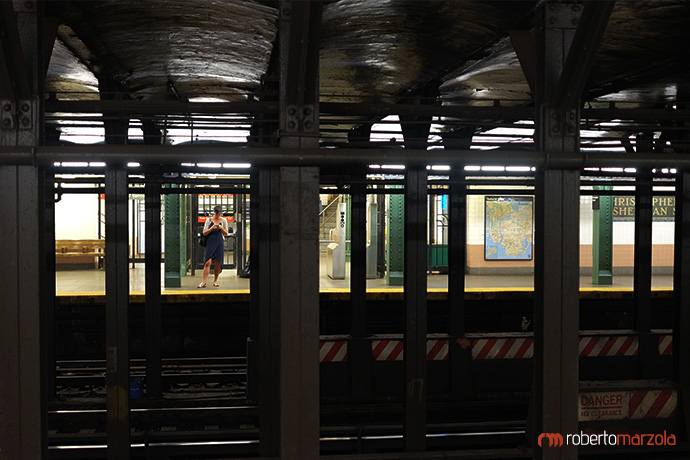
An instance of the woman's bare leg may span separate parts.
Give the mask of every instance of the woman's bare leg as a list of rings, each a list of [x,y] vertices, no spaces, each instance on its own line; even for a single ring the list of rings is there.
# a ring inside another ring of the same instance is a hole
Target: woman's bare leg
[[[218,278],[221,271],[221,264],[219,260],[217,259],[215,260],[214,279],[214,285],[218,284]]]
[[[209,276],[212,259],[208,259],[205,264],[204,267],[202,279],[202,284],[201,282],[200,286],[204,286],[206,284],[208,276]]]

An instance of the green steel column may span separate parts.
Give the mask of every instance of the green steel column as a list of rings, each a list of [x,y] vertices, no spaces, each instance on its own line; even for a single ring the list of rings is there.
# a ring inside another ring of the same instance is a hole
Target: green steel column
[[[400,194],[390,194],[388,198],[387,233],[386,236],[386,257],[387,261],[386,282],[387,285],[402,286],[404,279],[403,273],[404,265],[404,195]]]
[[[593,240],[592,249],[593,255],[592,278],[592,283],[600,285],[612,285],[613,229],[613,197],[610,195],[594,196],[593,209]],[[612,190],[612,186],[594,186],[595,190]]]
[[[347,205],[346,212],[346,231],[345,254],[345,258],[346,262],[351,262],[351,224],[350,224],[352,212],[352,195],[346,195],[345,201]]]
[[[185,266],[186,252],[183,248],[183,244],[186,233],[184,227],[184,197],[178,194],[166,194],[164,197],[164,216],[165,232],[164,241],[165,255],[164,259],[165,273],[165,287],[181,287],[181,278],[185,273]]]

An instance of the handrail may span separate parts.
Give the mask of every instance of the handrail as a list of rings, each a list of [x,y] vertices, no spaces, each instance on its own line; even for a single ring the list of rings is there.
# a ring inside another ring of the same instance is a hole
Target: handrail
[[[342,193],[336,197],[322,209],[319,213],[319,218],[320,222],[319,229],[319,234],[326,224],[331,220],[326,217],[325,213],[334,203],[338,203],[341,201]],[[335,218],[335,214],[333,214],[333,218]]]

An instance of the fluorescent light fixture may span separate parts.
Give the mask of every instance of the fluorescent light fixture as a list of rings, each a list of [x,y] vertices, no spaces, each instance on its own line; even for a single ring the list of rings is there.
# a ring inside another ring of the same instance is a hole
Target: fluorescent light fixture
[[[482,166],[481,169],[483,171],[504,171],[506,167],[502,166]]]
[[[532,168],[527,166],[508,166],[504,169],[507,171],[516,172],[528,172],[532,170]]]
[[[383,169],[387,169],[404,170],[406,166],[402,165],[381,165],[381,168]]]
[[[234,168],[238,169],[243,168],[250,168],[252,164],[246,163],[224,163],[222,164],[223,168]]]
[[[636,168],[624,168],[624,172],[629,173],[637,173]]]
[[[54,162],[53,165],[55,167],[60,167],[61,165],[61,163],[59,162]]]
[[[677,173],[677,169],[676,168],[672,168],[669,170],[671,174],[675,174]]]
[[[141,166],[140,163],[136,162],[128,162],[127,165],[129,167],[139,167]]]
[[[195,163],[182,163],[181,166],[188,167],[194,167],[195,165]]]
[[[223,165],[220,163],[199,163],[198,162],[197,167],[204,168],[219,168]]]
[[[86,162],[62,162],[62,166],[65,167],[88,167],[90,163]]]
[[[604,172],[613,172],[617,173],[624,172],[624,169],[622,168],[601,168],[601,171]]]
[[[374,165],[369,165],[369,168],[372,169],[380,169],[381,167],[382,166],[378,165],[372,164]]]
[[[104,162],[90,162],[89,165],[91,167],[105,167],[106,165],[106,163]]]
[[[451,169],[452,168],[448,165],[432,165],[431,168],[432,170],[439,171],[447,171]]]
[[[481,167],[479,166],[465,166],[464,169],[466,171],[480,171],[481,169]]]

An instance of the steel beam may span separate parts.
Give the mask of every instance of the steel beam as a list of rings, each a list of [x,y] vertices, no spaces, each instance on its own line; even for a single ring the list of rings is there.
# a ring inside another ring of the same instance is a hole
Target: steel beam
[[[366,224],[366,190],[364,174],[356,174],[352,177],[351,192],[351,211],[350,216],[351,242],[350,275],[351,323],[351,335],[348,345],[348,353],[351,363],[350,369],[352,394],[353,400],[363,402],[370,400],[372,379],[371,362],[372,358],[370,342],[367,338],[366,267],[366,237],[367,233]]]
[[[40,170],[41,178],[41,201],[43,207],[41,219],[43,248],[41,252],[44,269],[40,271],[41,279],[40,283],[43,288],[43,310],[45,325],[46,369],[47,395],[49,400],[54,400],[57,394],[55,356],[55,303],[56,281],[55,240],[55,188],[54,175]]]
[[[472,389],[472,361],[470,341],[465,337],[465,291],[466,243],[467,228],[466,224],[467,206],[467,188],[464,183],[465,175],[463,170],[457,167],[451,169],[450,175],[449,206],[448,276],[448,308],[449,326],[448,333],[450,338],[449,345],[449,355],[451,363],[451,379],[454,395],[459,398],[466,399],[471,395]]]
[[[250,163],[255,166],[267,165],[314,166],[346,166],[378,164],[401,164],[409,166],[444,165],[458,166],[475,165],[520,165],[536,167],[540,169],[579,170],[586,167],[618,167],[659,168],[690,168],[690,153],[657,153],[652,157],[644,153],[624,154],[604,151],[596,152],[569,151],[560,153],[554,149],[542,149],[536,152],[500,150],[488,151],[435,149],[429,150],[346,148],[338,149],[302,148],[298,150],[278,147],[236,148],[221,146],[178,146],[108,145],[28,146],[6,145],[0,147],[0,165],[51,165],[55,162],[95,162],[116,163],[139,162],[142,166],[179,165],[193,160],[198,163]]]
[[[688,400],[690,396],[690,367],[688,363],[690,359],[690,285],[688,281],[690,277],[690,171],[680,171],[676,177],[676,204],[674,250],[674,307],[673,340],[673,359],[674,377],[679,383],[681,391],[682,412],[686,430],[686,435],[690,435],[690,404]]]
[[[256,396],[258,387],[258,399],[260,410],[260,453],[262,457],[278,456],[280,451],[280,407],[279,403],[280,381],[279,365],[280,353],[279,321],[281,272],[280,261],[280,205],[279,201],[280,191],[279,185],[280,175],[279,168],[258,168],[258,187],[252,189],[252,227],[258,230],[251,240],[251,289],[252,309],[251,318],[253,337],[259,343],[252,341],[250,350],[248,366],[249,377],[248,386],[252,387],[251,394]],[[258,382],[250,380],[252,376],[257,376]]]
[[[615,2],[609,1],[586,2],[582,5],[574,2],[568,5],[575,14],[582,8],[582,12],[578,19],[574,16],[573,20],[578,20],[575,32],[569,47],[568,55],[563,65],[553,103],[554,107],[573,107],[578,105],[588,78],[597,52]],[[562,13],[559,17],[566,17]]]
[[[529,441],[535,448],[535,458],[551,460],[577,459],[578,446],[566,445],[557,449],[543,449],[536,446],[539,433],[576,433],[578,426],[578,404],[579,270],[579,171],[556,168],[538,170],[535,183],[535,244],[534,379],[532,417],[530,421]],[[579,14],[577,4],[548,1],[538,5],[536,12],[537,71],[535,103],[538,108],[535,126],[535,144],[540,151],[554,152],[553,157],[567,156],[580,150],[578,105],[555,105],[559,82],[563,81],[562,69],[571,43]]]
[[[14,100],[29,99],[32,94],[32,80],[22,43],[21,36],[26,34],[21,33],[22,26],[19,22],[18,16],[19,12],[16,12],[12,1],[1,1],[0,6],[0,99],[10,99]]]
[[[315,460],[319,458],[319,296],[318,198],[319,168],[295,168],[285,167],[280,169],[280,272],[279,347],[280,458]]]
[[[0,222],[0,252],[3,258],[0,268],[0,298],[2,302],[0,313],[0,440],[2,458],[21,460],[47,459],[46,435],[45,360],[43,338],[41,273],[44,269],[41,250],[45,247],[39,242],[44,236],[39,218],[40,212],[39,176],[37,167],[20,167],[2,166],[0,170],[0,206],[5,216]]]
[[[106,386],[108,460],[124,460],[130,458],[129,404],[129,354],[128,317],[129,295],[128,246],[128,195],[127,190],[128,180],[127,171],[123,168],[113,168],[106,171],[105,184],[106,256],[105,260],[106,276]]]
[[[321,0],[281,0],[280,5],[279,33],[280,59],[280,116],[279,127],[281,147],[318,147],[319,137],[319,95],[318,91],[319,81],[319,38],[323,5]]]
[[[593,231],[592,254],[593,261],[592,266],[592,283],[600,285],[611,285],[613,280],[612,269],[613,271],[613,197],[610,193],[606,195],[600,195],[594,196],[593,205]],[[594,190],[612,190],[612,186],[594,186]]]
[[[427,313],[427,274],[426,270],[427,234],[427,173],[425,168],[415,168],[406,170],[405,180],[404,253],[404,293],[405,325],[404,344],[405,379],[405,403],[404,434],[405,450],[409,452],[422,452],[426,450],[427,390],[426,355]]]
[[[148,398],[162,398],[162,390],[161,340],[162,336],[161,297],[161,184],[156,181],[150,181],[145,184],[145,324],[146,356],[146,389]]]

